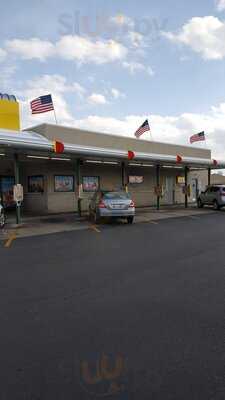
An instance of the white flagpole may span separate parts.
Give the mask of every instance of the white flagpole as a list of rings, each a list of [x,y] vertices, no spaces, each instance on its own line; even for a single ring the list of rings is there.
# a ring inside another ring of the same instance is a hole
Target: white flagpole
[[[205,142],[205,146],[207,150],[207,143],[205,131],[204,132]]]
[[[56,116],[55,108],[53,100],[52,95],[51,96],[53,105],[53,109],[55,121],[55,122],[58,126],[58,122]]]
[[[58,125],[58,122],[56,116],[55,109],[52,111],[54,111],[54,115],[56,124]],[[54,103],[53,106],[54,108]]]

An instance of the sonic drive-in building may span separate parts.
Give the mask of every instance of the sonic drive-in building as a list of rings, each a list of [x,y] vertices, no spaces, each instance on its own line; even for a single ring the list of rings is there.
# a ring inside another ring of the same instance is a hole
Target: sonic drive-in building
[[[225,168],[225,162],[212,160],[210,150],[195,147],[141,140],[124,136],[114,135],[51,124],[43,124],[20,131],[19,105],[14,96],[0,95],[0,188],[2,200],[6,208],[14,207],[13,185],[22,185],[23,191],[23,200],[21,204],[17,204],[24,212],[32,214],[41,214],[71,212],[80,212],[88,209],[89,201],[97,189],[116,190],[123,188],[129,190],[137,207],[168,205],[183,204],[187,207],[189,203],[195,202],[199,191],[205,188],[210,182],[210,175],[211,169]]]

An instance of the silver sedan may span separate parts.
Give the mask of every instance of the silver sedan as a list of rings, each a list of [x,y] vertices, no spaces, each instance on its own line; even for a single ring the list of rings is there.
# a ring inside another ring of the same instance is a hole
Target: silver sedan
[[[116,192],[108,191],[97,191],[94,195],[90,203],[89,208],[89,214],[90,218],[94,220],[95,223],[98,223],[100,219],[108,217],[113,218],[126,218],[128,223],[132,224],[134,219],[135,213],[135,204],[131,198],[130,194],[124,191],[114,191]]]

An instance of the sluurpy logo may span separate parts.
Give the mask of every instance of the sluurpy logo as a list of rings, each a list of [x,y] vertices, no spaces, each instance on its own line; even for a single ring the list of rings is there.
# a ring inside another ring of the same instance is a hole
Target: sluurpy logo
[[[102,355],[92,357],[88,360],[81,361],[80,366],[80,377],[81,385],[83,389],[87,394],[88,398],[93,398],[106,397],[110,396],[118,400],[128,400],[128,379],[126,361],[124,357],[119,354],[115,356],[109,356],[103,353]]]

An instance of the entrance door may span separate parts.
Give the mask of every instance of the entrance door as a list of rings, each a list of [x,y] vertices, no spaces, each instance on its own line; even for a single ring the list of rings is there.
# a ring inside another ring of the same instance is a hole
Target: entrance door
[[[194,202],[196,202],[198,197],[198,180],[196,178],[192,178],[191,187],[191,200]]]
[[[164,196],[166,205],[167,204],[174,204],[174,177],[166,177],[165,192],[165,196]]]

